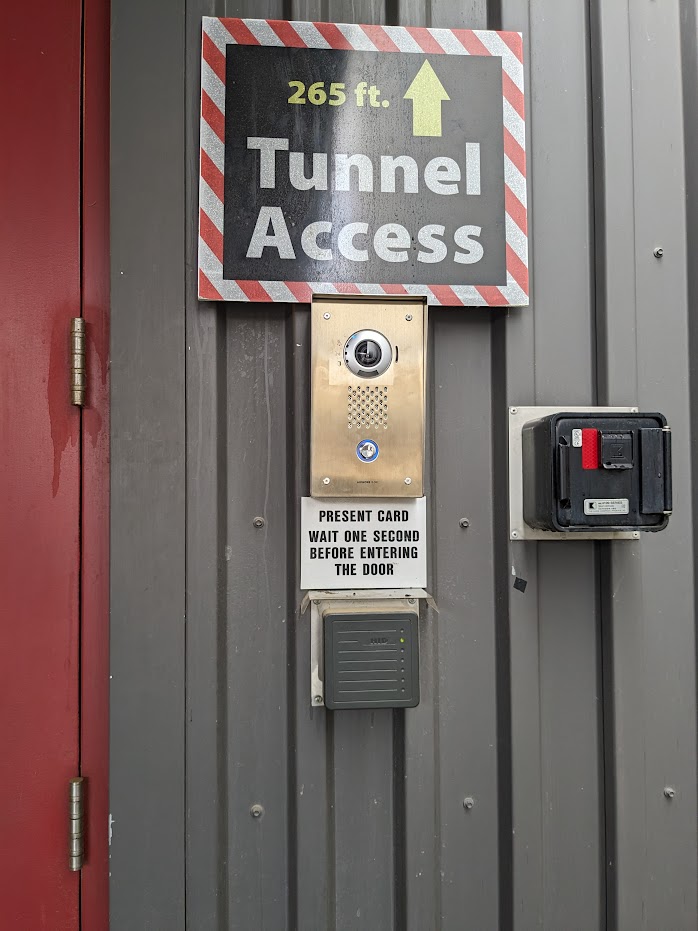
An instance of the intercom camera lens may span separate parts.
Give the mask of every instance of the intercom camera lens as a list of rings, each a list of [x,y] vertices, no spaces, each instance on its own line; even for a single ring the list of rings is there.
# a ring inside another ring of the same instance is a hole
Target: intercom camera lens
[[[364,367],[375,367],[380,363],[382,356],[382,352],[378,343],[370,339],[364,339],[359,342],[355,349],[355,356],[359,364]]]
[[[363,329],[352,334],[347,340],[344,347],[344,356],[345,364],[352,373],[362,378],[376,378],[382,375],[390,367],[392,359],[392,349],[390,343],[383,334],[375,330]],[[362,401],[371,399],[375,396],[362,388],[360,392]]]

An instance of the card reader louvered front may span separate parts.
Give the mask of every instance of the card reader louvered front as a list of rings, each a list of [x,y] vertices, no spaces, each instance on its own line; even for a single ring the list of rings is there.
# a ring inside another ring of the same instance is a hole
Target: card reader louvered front
[[[419,662],[418,617],[413,611],[354,615],[342,614],[327,614],[324,619],[325,703],[328,708],[341,709],[413,707],[419,703]]]

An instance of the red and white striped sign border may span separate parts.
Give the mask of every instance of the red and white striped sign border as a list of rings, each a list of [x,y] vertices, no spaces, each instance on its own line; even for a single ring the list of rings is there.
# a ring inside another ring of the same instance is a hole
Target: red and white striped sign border
[[[314,293],[349,293],[369,295],[426,295],[430,305],[517,306],[528,305],[528,246],[522,37],[520,33],[470,30],[203,17],[202,58],[199,244],[199,298],[206,300],[284,302],[310,302]],[[501,58],[502,70],[507,284],[503,286],[387,285],[284,281],[233,280],[223,279],[223,251],[226,46],[230,44],[283,46],[366,51],[493,56]]]

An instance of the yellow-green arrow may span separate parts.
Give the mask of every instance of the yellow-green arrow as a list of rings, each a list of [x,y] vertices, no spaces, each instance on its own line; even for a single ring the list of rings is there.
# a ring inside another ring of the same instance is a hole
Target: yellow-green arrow
[[[403,97],[413,101],[413,136],[442,136],[442,101],[451,100],[440,80],[429,62],[426,59]]]

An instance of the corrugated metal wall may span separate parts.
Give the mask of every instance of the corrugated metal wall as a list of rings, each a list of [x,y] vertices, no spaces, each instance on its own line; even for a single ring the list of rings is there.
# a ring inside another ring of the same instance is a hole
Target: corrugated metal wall
[[[695,253],[698,237],[696,16],[693,0],[474,0],[216,3],[212,0],[113,0],[112,146],[112,609],[111,910],[113,931],[283,931],[455,931],[618,929],[622,931],[696,931],[696,715],[693,510],[690,429],[698,413],[689,391],[695,330],[687,309],[698,282]],[[254,16],[522,30],[526,47],[532,300],[530,309],[503,311],[433,309],[430,324],[430,586],[441,611],[422,615],[422,702],[415,710],[333,714],[309,707],[309,620],[298,611],[298,498],[308,490],[309,312],[304,306],[200,305],[196,299],[196,257],[200,16]],[[666,413],[674,428],[674,513],[668,530],[635,543],[508,543],[506,438],[508,405],[515,404],[632,404]],[[514,573],[528,582],[524,593],[512,588]]]

